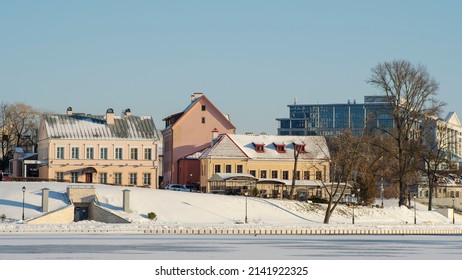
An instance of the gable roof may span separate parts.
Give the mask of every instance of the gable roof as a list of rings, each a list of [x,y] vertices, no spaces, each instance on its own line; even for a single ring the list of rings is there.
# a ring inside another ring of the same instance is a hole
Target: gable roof
[[[215,141],[214,145],[201,156],[201,158],[214,157],[228,158],[239,157],[261,160],[270,160],[285,159],[289,160],[294,158],[294,146],[304,144],[306,153],[299,157],[300,160],[308,159],[313,160],[322,160],[329,159],[330,157],[325,137],[321,136],[291,136],[269,135],[257,135],[224,134],[219,136],[218,141]],[[278,152],[274,143],[284,143],[286,149],[285,153]],[[257,152],[255,149],[254,143],[262,143],[265,147],[264,152]]]
[[[114,124],[108,125],[104,116],[99,115],[81,114],[75,114],[69,115],[45,115],[42,120],[49,138],[68,139],[147,139],[158,140],[159,138],[152,117],[148,116],[114,116]]]
[[[233,128],[231,129],[236,129],[235,127],[227,117],[222,113],[221,112],[205,95],[201,94],[201,95],[197,97],[181,112],[176,113],[164,118],[163,121],[167,121],[170,122],[165,129],[171,128],[172,127],[183,119],[185,115],[187,115],[189,111],[193,108],[202,100],[204,101],[211,106],[216,110],[221,113],[222,116],[224,120],[228,122],[228,124]]]
[[[456,113],[454,112],[449,112],[445,119],[446,122],[453,125],[460,126],[461,126],[461,124],[458,118]]]

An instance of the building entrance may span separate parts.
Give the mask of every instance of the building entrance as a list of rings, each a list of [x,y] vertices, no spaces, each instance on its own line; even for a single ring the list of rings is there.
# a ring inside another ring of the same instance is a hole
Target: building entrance
[[[89,216],[89,207],[76,206],[74,212],[74,222],[76,222],[84,220],[88,220]]]

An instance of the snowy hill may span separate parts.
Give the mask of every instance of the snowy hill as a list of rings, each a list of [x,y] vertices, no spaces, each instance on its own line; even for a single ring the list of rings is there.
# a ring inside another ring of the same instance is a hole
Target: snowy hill
[[[171,229],[179,228],[184,229],[291,229],[314,228],[409,228],[413,227],[444,228],[458,228],[462,226],[452,224],[452,220],[434,211],[427,211],[425,205],[417,205],[417,225],[414,225],[414,210],[403,207],[397,207],[397,200],[385,200],[385,208],[360,207],[355,209],[355,225],[351,225],[352,217],[352,209],[342,205],[336,209],[328,225],[323,224],[324,212],[324,206],[319,204],[283,200],[252,198],[247,198],[247,211],[248,223],[244,225],[246,204],[246,198],[241,196],[229,196],[199,193],[178,192],[165,190],[157,190],[142,188],[132,188],[102,185],[95,184],[96,193],[101,206],[133,222],[128,225],[111,225],[88,221],[77,222],[72,225],[60,225],[60,227],[67,226],[92,227],[131,227]],[[18,226],[21,219],[23,194],[22,187],[26,187],[24,204],[25,212],[25,220],[42,215],[41,208],[41,188],[50,188],[50,211],[65,207],[68,203],[65,194],[68,183],[33,182],[28,183],[14,182],[0,182],[0,215],[5,214],[7,218],[6,222],[0,223],[0,228]],[[130,189],[130,205],[131,213],[123,212],[122,206],[123,200],[123,193],[124,189]],[[154,212],[158,217],[153,221],[146,218],[148,212]],[[45,227],[42,225],[20,225],[32,227]],[[458,215],[455,220],[460,220]]]

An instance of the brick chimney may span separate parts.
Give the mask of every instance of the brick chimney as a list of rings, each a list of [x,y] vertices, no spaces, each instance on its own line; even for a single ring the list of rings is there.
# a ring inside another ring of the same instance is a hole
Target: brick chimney
[[[114,112],[112,108],[108,108],[110,109],[107,109],[106,116],[106,122],[109,126],[110,125],[114,124]]]
[[[130,108],[127,108],[124,112],[124,116],[127,117],[131,116],[131,112]]]
[[[203,93],[195,93],[191,95],[191,102],[193,102],[197,99],[203,96]]]

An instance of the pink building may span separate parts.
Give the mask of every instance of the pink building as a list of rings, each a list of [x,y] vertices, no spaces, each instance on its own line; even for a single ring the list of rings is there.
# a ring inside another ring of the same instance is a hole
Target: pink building
[[[212,134],[218,135],[220,133],[234,134],[236,130],[235,126],[231,123],[229,117],[220,112],[210,101],[206,96],[201,93],[194,93],[191,97],[191,102],[184,111],[169,116],[164,118],[165,124],[165,128],[162,132],[163,136],[164,153],[163,164],[163,185],[174,183],[185,184],[200,182],[200,174],[199,161],[194,159],[194,154],[210,146],[212,139]]]

